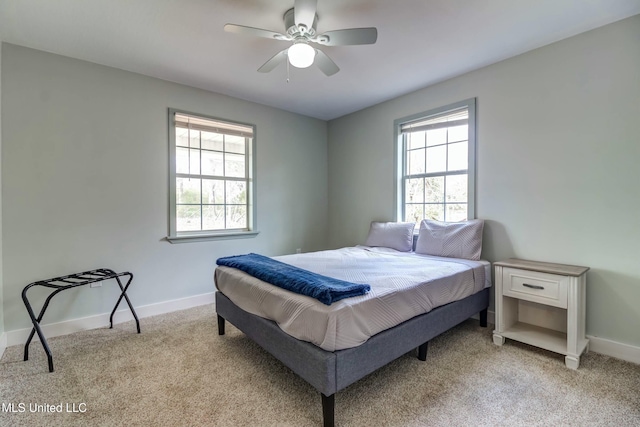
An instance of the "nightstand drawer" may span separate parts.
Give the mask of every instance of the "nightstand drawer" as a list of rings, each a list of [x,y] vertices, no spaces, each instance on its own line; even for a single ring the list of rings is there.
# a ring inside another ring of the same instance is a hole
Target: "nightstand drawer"
[[[504,267],[503,270],[503,295],[556,307],[567,308],[567,288],[570,277],[533,271]]]

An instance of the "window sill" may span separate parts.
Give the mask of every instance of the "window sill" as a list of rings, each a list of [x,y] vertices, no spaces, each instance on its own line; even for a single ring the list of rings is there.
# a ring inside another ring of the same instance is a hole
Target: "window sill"
[[[215,240],[226,240],[248,238],[255,238],[259,233],[259,231],[235,231],[231,232],[225,232],[209,234],[192,234],[173,236],[167,236],[166,240],[173,244],[178,243],[199,242]]]

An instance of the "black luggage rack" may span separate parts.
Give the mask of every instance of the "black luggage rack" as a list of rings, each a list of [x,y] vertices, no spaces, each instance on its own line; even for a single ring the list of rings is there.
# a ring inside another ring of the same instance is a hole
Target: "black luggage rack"
[[[51,300],[55,295],[64,290],[111,279],[115,279],[121,291],[121,293],[110,315],[110,328],[113,328],[113,317],[123,297],[126,301],[134,317],[136,323],[137,333],[140,333],[140,327],[138,318],[126,292],[131,283],[133,278],[133,274],[129,272],[117,273],[110,269],[103,268],[39,281],[31,283],[24,288],[22,292],[22,298],[29,315],[33,324],[33,328],[25,345],[24,352],[24,361],[28,361],[28,351],[29,345],[33,338],[35,333],[37,333],[47,355],[49,368],[49,373],[54,371],[51,351],[40,327],[40,323]],[[27,291],[33,286],[40,286],[55,289],[47,298],[37,318],[36,317],[27,296]],[[124,286],[119,278],[123,276],[129,276],[128,280]]]

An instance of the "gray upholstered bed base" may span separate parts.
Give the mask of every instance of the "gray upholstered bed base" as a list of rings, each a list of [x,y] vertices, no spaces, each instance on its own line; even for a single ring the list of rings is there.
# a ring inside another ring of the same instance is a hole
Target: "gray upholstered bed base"
[[[480,324],[486,327],[489,302],[489,288],[461,300],[437,308],[428,313],[417,316],[397,326],[379,333],[360,346],[332,352],[326,351],[310,343],[293,338],[281,330],[274,322],[246,312],[238,307],[220,292],[216,292],[216,308],[218,316],[219,335],[224,335],[224,320],[230,322],[254,341],[322,393],[324,422],[324,426],[332,426],[334,419],[334,394],[406,353],[419,347],[419,358],[424,361],[428,341],[462,322],[475,314],[480,312]]]

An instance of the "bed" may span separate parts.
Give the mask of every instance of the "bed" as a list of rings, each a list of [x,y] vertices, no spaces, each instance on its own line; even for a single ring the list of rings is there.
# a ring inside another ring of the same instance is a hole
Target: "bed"
[[[419,360],[426,360],[428,341],[479,312],[481,326],[486,326],[489,302],[490,264],[486,261],[444,256],[416,252],[420,247],[420,236],[414,251],[413,230],[404,230],[403,239],[410,239],[408,245],[397,245],[397,240],[376,241],[372,223],[367,245],[313,253],[275,257],[279,261],[320,274],[356,283],[368,283],[372,289],[364,295],[348,298],[326,305],[312,298],[273,286],[234,268],[220,266],[215,270],[216,304],[219,334],[224,335],[227,320],[314,387],[321,393],[324,426],[334,426],[335,393],[406,353],[417,349]]]

